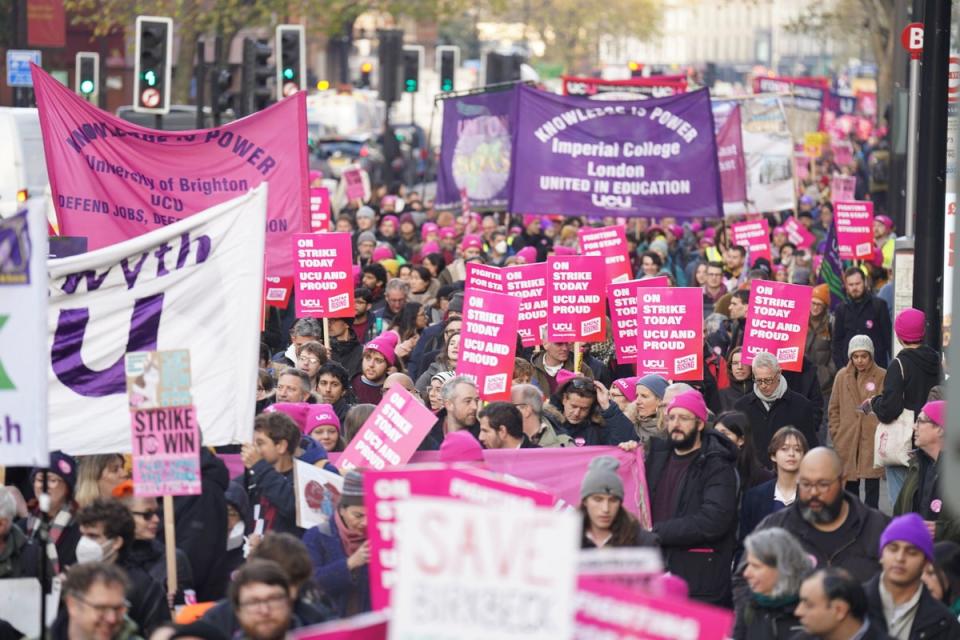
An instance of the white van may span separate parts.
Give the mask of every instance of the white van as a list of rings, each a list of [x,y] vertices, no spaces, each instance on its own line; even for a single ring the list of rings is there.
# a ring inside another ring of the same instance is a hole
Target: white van
[[[0,217],[9,217],[25,206],[28,199],[42,199],[50,217],[50,201],[48,180],[38,112],[36,108],[22,108],[0,107],[0,160]]]

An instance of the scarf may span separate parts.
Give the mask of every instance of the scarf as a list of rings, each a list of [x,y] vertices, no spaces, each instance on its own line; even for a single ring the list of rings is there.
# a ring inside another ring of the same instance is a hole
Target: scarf
[[[51,563],[55,575],[60,573],[59,553],[56,547],[65,529],[73,520],[73,511],[72,504],[65,504],[50,522],[46,550],[46,554]],[[39,530],[42,522],[41,516],[31,514],[27,520],[27,533],[32,537],[39,537]]]
[[[789,594],[778,597],[774,597],[756,593],[752,593],[753,602],[760,608],[767,609],[776,609],[785,608],[789,606],[795,606],[799,601],[798,594]]]
[[[780,376],[779,383],[776,389],[768,396],[763,393],[758,385],[754,384],[753,390],[756,395],[765,405],[768,410],[773,403],[783,397],[788,388],[786,379],[781,374]]]
[[[347,557],[351,556],[356,552],[366,539],[365,533],[351,531],[346,525],[343,520],[339,509],[337,508],[334,519],[338,535]]]

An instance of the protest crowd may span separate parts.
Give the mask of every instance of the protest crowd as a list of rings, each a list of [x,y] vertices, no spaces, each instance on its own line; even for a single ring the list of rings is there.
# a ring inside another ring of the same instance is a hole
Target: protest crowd
[[[853,158],[841,166],[829,152],[811,160],[792,209],[731,218],[513,215],[502,210],[443,209],[401,184],[372,184],[368,196],[346,201],[330,219],[328,231],[349,237],[351,310],[327,319],[297,312],[296,293],[265,307],[258,363],[219,354],[234,369],[258,370],[250,441],[199,449],[199,491],[169,501],[137,495],[128,452],[76,456],[54,450],[48,467],[8,469],[0,493],[0,579],[35,577],[62,602],[45,636],[59,640],[178,638],[275,640],[298,630],[384,608],[377,590],[387,568],[371,544],[385,510],[365,476],[431,464],[435,468],[476,470],[514,479],[520,490],[566,493],[557,508],[578,513],[580,548],[601,554],[624,549],[651,549],[662,560],[661,585],[683,601],[729,611],[730,628],[715,637],[936,640],[960,639],[960,522],[944,500],[939,464],[947,426],[942,356],[924,342],[925,312],[910,307],[894,315],[891,276],[895,227],[883,208],[884,189],[869,172],[886,143],[882,131],[863,141],[851,135]],[[513,273],[569,284],[569,291],[601,291],[599,335],[558,340],[563,328],[545,314],[526,323],[532,308],[506,294]],[[829,176],[834,174],[858,176],[856,199],[876,205],[869,256],[853,260],[839,257]],[[647,373],[658,356],[673,358],[685,348],[697,364],[691,376]],[[913,417],[895,451],[877,451],[877,431],[893,427],[907,415]],[[390,429],[417,434],[400,463],[381,442]],[[736,242],[736,225],[763,222],[762,251]],[[632,288],[633,337],[619,318],[617,287]],[[303,480],[303,468],[337,478],[336,490]],[[682,335],[643,334],[645,317],[655,326],[682,326]],[[759,324],[761,317],[796,319],[797,308],[804,313],[792,329]],[[592,232],[616,238],[591,256],[585,248]],[[166,523],[175,523],[175,554],[164,552]],[[23,636],[12,624],[1,622],[0,640]],[[803,356],[790,363],[779,351],[786,346]],[[622,278],[609,279],[604,268],[618,263]],[[588,256],[601,267],[582,279]],[[324,515],[308,521],[304,504]],[[194,361],[194,373],[211,363]]]

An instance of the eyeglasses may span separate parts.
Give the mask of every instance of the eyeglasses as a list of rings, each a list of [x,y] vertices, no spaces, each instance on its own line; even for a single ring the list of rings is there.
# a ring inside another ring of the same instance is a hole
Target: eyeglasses
[[[132,511],[131,514],[142,517],[146,520],[150,520],[155,517],[159,518],[160,514],[159,510],[149,510],[145,511]]]
[[[579,376],[572,379],[569,384],[571,388],[582,391],[587,391],[595,394],[596,390],[593,381]]]
[[[275,595],[267,598],[249,600],[238,603],[239,608],[250,611],[263,608],[270,609],[278,609],[285,604],[289,605],[289,599],[287,594],[279,593]]]
[[[762,378],[755,378],[755,383],[764,386],[768,386],[773,384],[779,380],[779,376],[772,376],[774,377]]]
[[[79,595],[75,593],[71,596],[84,605],[94,610],[99,617],[102,617],[109,613],[113,613],[118,616],[123,616],[130,607],[130,602],[125,600],[123,603],[117,605],[105,604],[95,604],[88,601]]]
[[[315,365],[320,364],[320,360],[314,357],[299,357],[298,362],[306,364]]]
[[[837,481],[837,479],[832,480],[821,480],[816,482],[802,481],[802,480],[798,482],[798,488],[808,493],[814,489],[821,493],[828,491]]]

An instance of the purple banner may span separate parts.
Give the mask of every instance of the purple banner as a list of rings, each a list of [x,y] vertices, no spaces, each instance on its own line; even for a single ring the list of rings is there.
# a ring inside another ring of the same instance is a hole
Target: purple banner
[[[513,161],[515,169],[509,210],[524,214],[706,217],[722,217],[722,204],[714,125],[707,89],[664,98],[599,102],[585,98],[550,94],[525,86],[518,86]]]
[[[443,101],[443,123],[440,159],[437,176],[436,209],[441,210],[456,210],[462,207],[462,191],[466,193],[472,211],[506,210],[508,202],[511,170],[512,125],[515,91],[509,90],[448,99]]]
[[[724,202],[737,202],[741,203],[747,201],[746,186],[746,175],[741,126],[741,109],[739,104],[721,103],[726,106],[720,106],[714,102],[714,112],[718,153],[718,158],[722,192]]]

